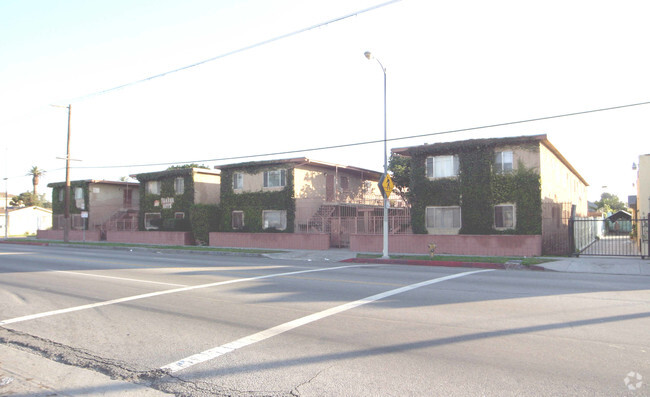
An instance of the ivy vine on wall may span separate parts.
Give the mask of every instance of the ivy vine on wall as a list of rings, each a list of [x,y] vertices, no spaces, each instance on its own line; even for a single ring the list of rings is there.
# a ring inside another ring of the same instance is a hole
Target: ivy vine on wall
[[[139,187],[140,197],[140,205],[139,230],[145,230],[144,218],[146,213],[161,213],[160,230],[171,231],[189,231],[191,226],[190,221],[190,210],[194,203],[194,182],[192,169],[188,168],[179,168],[181,169],[169,170],[156,173],[140,174],[135,177],[141,182]],[[153,194],[147,192],[147,181],[160,181],[160,194]],[[175,179],[181,177],[184,179],[184,192],[181,194],[176,194],[175,189]],[[170,208],[163,208],[162,198],[173,198],[173,202]],[[181,212],[185,215],[183,219],[176,219],[176,213]]]
[[[221,231],[236,232],[273,232],[278,230],[264,229],[262,216],[263,210],[284,210],[287,214],[287,220],[286,229],[281,232],[293,233],[295,220],[294,179],[294,169],[290,164],[272,165],[263,165],[252,163],[248,165],[244,163],[236,168],[221,169]],[[235,193],[233,189],[233,173],[256,174],[265,171],[270,171],[279,169],[286,169],[286,184],[283,189],[275,191],[267,191]],[[232,211],[244,211],[244,225],[242,229],[232,229]]]
[[[455,147],[448,153],[436,152],[435,155],[448,155],[457,154],[459,159],[459,177],[431,179],[426,176],[426,158],[431,155],[425,148],[412,150],[409,199],[412,205],[411,213],[413,233],[426,234],[426,206],[461,206],[461,234],[524,234],[528,235],[541,234],[542,213],[541,192],[541,182],[539,174],[519,163],[515,172],[500,174],[494,172],[495,149],[493,145],[473,145],[462,147]],[[516,225],[514,230],[494,230],[494,205],[512,202],[516,207]]]

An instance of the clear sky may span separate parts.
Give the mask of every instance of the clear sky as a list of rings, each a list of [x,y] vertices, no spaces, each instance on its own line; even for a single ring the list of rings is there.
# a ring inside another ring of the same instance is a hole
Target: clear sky
[[[72,105],[71,157],[75,160],[70,179],[108,179],[165,169],[167,165],[137,166],[151,163],[198,162],[209,166],[264,158],[215,161],[211,160],[383,139],[383,74],[378,64],[362,56],[370,49],[387,69],[388,138],[399,138],[650,101],[649,1],[460,1],[402,0],[352,17],[242,51],[237,50],[384,3],[380,0],[122,0],[100,1],[72,0],[0,0],[0,169],[12,195],[31,190],[31,179],[25,175],[34,164],[45,171],[39,190],[47,193],[46,184],[65,180],[64,161],[66,147],[67,111],[49,104]],[[604,189],[624,199],[635,193],[633,164],[641,154],[650,153],[650,104],[616,110],[508,126],[388,142],[391,148],[462,139],[544,134],[590,184],[589,200],[597,199]],[[303,157],[379,170],[383,167],[382,143],[281,155],[274,158]],[[88,95],[236,51],[215,61],[99,95]]]

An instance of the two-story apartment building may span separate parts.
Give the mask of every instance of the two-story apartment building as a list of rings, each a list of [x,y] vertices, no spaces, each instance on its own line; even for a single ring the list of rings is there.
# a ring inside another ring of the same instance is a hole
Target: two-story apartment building
[[[438,234],[542,234],[543,244],[551,241],[556,234],[566,233],[569,205],[575,205],[577,215],[587,215],[586,181],[548,140],[546,135],[527,136],[487,139],[476,139],[392,149],[393,153],[411,158],[411,175],[410,194],[413,233]]]
[[[179,167],[161,171],[131,175],[140,181],[140,199],[139,230],[163,230],[190,231],[189,219],[191,206],[195,204],[219,204],[220,198],[221,177],[219,172],[205,168]]]
[[[232,164],[219,166],[223,182],[221,191],[222,231],[266,232],[273,231],[289,233],[308,233],[313,232],[330,233],[332,237],[332,244],[336,246],[345,245],[351,222],[357,227],[359,218],[372,213],[382,201],[377,186],[380,172],[354,167],[317,161],[302,157],[298,158]]]
[[[70,181],[70,203],[69,208],[71,229],[106,230],[130,229],[134,223],[139,206],[139,184],[132,182],[97,180],[84,180]],[[63,229],[63,220],[65,209],[65,181],[47,184],[52,188],[52,228],[56,230]],[[82,218],[82,212],[87,213],[87,218]]]

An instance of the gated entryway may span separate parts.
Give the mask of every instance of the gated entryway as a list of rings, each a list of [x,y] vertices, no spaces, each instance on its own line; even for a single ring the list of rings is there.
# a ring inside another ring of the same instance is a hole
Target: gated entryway
[[[578,218],[569,220],[569,243],[574,249],[574,254],[579,255],[620,256],[640,256],[644,259],[648,254],[648,219],[628,219],[612,221],[611,219],[589,219]]]
[[[580,218],[572,214],[572,207],[570,203],[543,203],[542,234],[543,243],[542,248],[543,255],[588,255],[611,256],[639,256],[643,258],[648,257],[649,253],[648,227],[650,219],[634,219],[630,216],[611,217],[607,218],[597,217]]]

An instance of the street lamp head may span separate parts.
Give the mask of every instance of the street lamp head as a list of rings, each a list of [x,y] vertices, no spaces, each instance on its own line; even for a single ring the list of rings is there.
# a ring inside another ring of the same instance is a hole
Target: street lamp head
[[[372,59],[372,53],[370,51],[366,51],[364,54],[364,55],[368,60]]]

